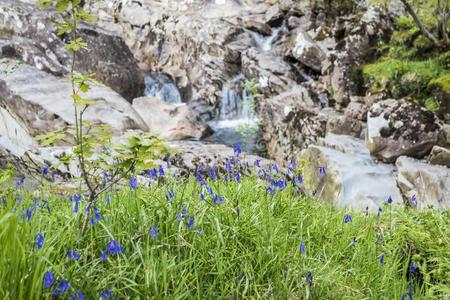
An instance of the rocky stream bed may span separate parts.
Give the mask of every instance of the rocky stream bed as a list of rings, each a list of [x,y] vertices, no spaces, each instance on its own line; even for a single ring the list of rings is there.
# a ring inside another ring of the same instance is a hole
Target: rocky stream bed
[[[269,3],[262,1],[247,6],[230,0],[193,2],[144,0],[87,2],[84,7],[96,17],[96,25],[83,24],[80,33],[90,48],[78,54],[75,70],[95,74],[101,83],[94,86],[87,97],[102,102],[89,108],[86,114],[86,120],[110,125],[118,136],[128,129],[157,132],[179,150],[177,157],[172,159],[174,166],[192,173],[199,164],[213,164],[231,154],[233,144],[240,143],[249,153],[264,156],[286,167],[290,160],[304,162],[303,178],[306,186],[320,188],[321,199],[334,204],[359,209],[377,209],[390,196],[398,203],[421,208],[450,208],[450,126],[445,118],[422,108],[405,99],[388,99],[382,94],[371,95],[352,68],[368,61],[376,51],[376,42],[390,33],[395,16],[406,13],[399,6],[391,5],[388,10],[368,5],[363,14],[342,16],[330,22],[321,10],[308,2],[282,1]],[[44,149],[37,144],[35,136],[73,123],[70,86],[64,79],[69,70],[70,60],[62,39],[55,34],[52,21],[59,18],[55,12],[38,10],[32,0],[0,0],[0,162],[3,167],[10,161],[23,171],[22,162],[31,160],[38,164],[51,163],[58,152],[70,150],[70,144]],[[254,100],[242,84],[253,79],[262,94]],[[244,138],[236,132],[243,127],[257,128]],[[326,171],[327,180],[321,185],[318,170],[323,167]]]

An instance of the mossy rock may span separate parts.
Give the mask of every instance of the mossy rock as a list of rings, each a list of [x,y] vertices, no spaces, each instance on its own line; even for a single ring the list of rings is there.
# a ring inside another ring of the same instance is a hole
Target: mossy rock
[[[429,86],[432,91],[432,96],[439,106],[439,110],[443,111],[444,112],[450,113],[450,73],[448,73],[430,82]]]

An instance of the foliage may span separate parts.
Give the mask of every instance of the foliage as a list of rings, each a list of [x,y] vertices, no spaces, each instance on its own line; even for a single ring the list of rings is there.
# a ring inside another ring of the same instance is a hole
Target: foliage
[[[64,278],[71,286],[62,298],[69,298],[79,290],[88,299],[98,299],[103,292],[111,290],[115,298],[167,298],[186,299],[197,298],[326,299],[399,299],[409,293],[416,299],[447,299],[450,295],[450,216],[448,211],[417,211],[394,207],[390,210],[387,203],[380,217],[375,213],[353,212],[325,205],[314,199],[297,195],[291,186],[277,188],[273,197],[266,189],[266,183],[261,177],[243,176],[238,182],[214,178],[199,178],[206,181],[201,184],[193,178],[185,180],[166,175],[166,184],[160,186],[153,179],[149,189],[143,183],[136,190],[121,189],[97,203],[97,216],[89,235],[79,236],[78,227],[79,213],[89,204],[81,200],[78,214],[74,213],[75,199],[53,194],[40,199],[19,190],[8,196],[4,205],[0,207],[0,299],[48,299]],[[53,286],[44,289],[45,272],[53,272]],[[221,194],[224,200],[216,203],[213,195]],[[205,186],[211,188],[212,194],[207,193]],[[23,197],[20,204],[17,199],[19,195]],[[29,211],[34,207],[30,217],[27,221]],[[205,201],[199,196],[205,192]]]
[[[74,140],[75,144],[73,153],[69,153],[62,157],[60,163],[69,163],[77,159],[80,175],[89,195],[89,202],[92,206],[101,194],[109,188],[103,185],[104,179],[101,175],[105,173],[108,178],[107,183],[108,187],[128,176],[131,171],[135,172],[154,166],[152,161],[161,155],[167,153],[168,149],[157,136],[150,134],[127,133],[128,143],[120,140],[117,144],[112,142],[111,128],[103,124],[94,124],[85,120],[83,115],[89,107],[100,104],[101,100],[90,99],[87,95],[92,85],[97,84],[95,80],[95,74],[77,74],[74,69],[76,52],[87,48],[87,44],[77,33],[79,22],[92,22],[94,18],[83,9],[80,0],[40,0],[37,5],[43,9],[54,8],[63,15],[61,20],[54,23],[58,36],[65,36],[66,50],[72,54],[71,58],[72,62],[68,80],[72,87],[72,99],[74,108],[75,124],[38,137],[43,145],[52,145],[61,141]],[[83,222],[83,231],[86,226],[91,210],[88,211]]]

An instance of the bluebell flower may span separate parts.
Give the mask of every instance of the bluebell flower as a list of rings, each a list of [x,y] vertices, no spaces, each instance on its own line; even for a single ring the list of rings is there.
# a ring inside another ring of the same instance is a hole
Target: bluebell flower
[[[201,201],[205,201],[205,196],[202,191],[200,194],[201,197]]]
[[[275,189],[271,186],[267,186],[266,189],[266,191],[270,192],[270,193],[273,197],[275,194]]]
[[[48,289],[49,288],[53,285],[54,279],[53,273],[49,271],[44,274],[44,288]]]
[[[319,167],[319,174],[325,176],[326,175],[326,171],[325,167]]]
[[[124,252],[124,248],[116,241],[115,240],[111,240],[108,244],[107,246],[107,250],[110,255],[113,256],[119,253],[123,253]]]
[[[79,260],[80,258],[80,256],[77,251],[73,250],[75,251],[67,250],[66,255],[67,258],[74,260]]]
[[[358,241],[354,238],[353,238],[351,243],[350,246],[355,246],[357,242]]]
[[[213,201],[213,205],[216,206],[217,206],[218,202],[218,195],[214,195]]]
[[[241,177],[239,172],[236,172],[235,176],[236,182],[240,182],[240,177]]]
[[[159,168],[159,176],[163,176],[161,177],[165,176],[165,172],[163,167],[160,165]]]
[[[305,254],[306,251],[304,242],[302,241],[300,245],[300,252],[301,254]]]
[[[411,286],[408,286],[407,294],[409,298],[409,300],[413,300],[413,298]]]
[[[301,175],[298,175],[297,180],[299,184],[302,184],[303,183],[303,179]]]
[[[57,176],[56,172],[52,172],[51,175],[51,181],[54,182],[56,181],[56,176]]]
[[[183,214],[188,215],[189,215],[189,214],[188,210],[186,206],[184,206],[183,209]]]
[[[102,250],[102,253],[101,258],[102,262],[105,262],[107,259],[107,251],[106,250]]]
[[[102,291],[101,296],[101,300],[112,299],[114,298],[113,295],[112,291],[107,289],[106,289]]]
[[[137,180],[135,176],[131,176],[130,180],[129,181],[130,187],[135,190],[139,187],[138,186]]]
[[[308,284],[312,284],[313,282],[314,277],[313,276],[312,272],[307,272],[306,277],[306,281]]]
[[[216,170],[215,172],[215,167],[211,167],[210,170],[210,178],[215,182],[217,179]]]
[[[95,219],[96,221],[100,221],[102,218],[102,217],[99,210],[95,205],[93,208]]]
[[[411,197],[411,201],[410,201],[413,206],[417,206],[417,204],[418,204],[416,195],[414,195]]]
[[[256,167],[260,167],[260,164],[261,160],[260,159],[256,159],[254,163],[254,164]]]
[[[207,192],[212,196],[213,194],[214,196],[214,193],[211,187],[207,186],[206,187]]]
[[[418,269],[412,260],[409,265],[409,273],[415,273],[419,270]]]
[[[6,198],[4,197],[2,197],[2,205],[5,206],[7,205]]]
[[[237,207],[236,210],[237,215],[239,218],[240,214],[240,207]]]
[[[223,196],[219,196],[219,201],[222,205],[224,202],[224,197]]]
[[[37,236],[36,241],[36,246],[39,251],[42,247],[44,243],[44,235],[41,233],[40,232]]]
[[[159,232],[156,226],[157,225],[153,225],[150,230],[149,233],[152,238],[155,239],[159,236]]]
[[[276,173],[279,173],[279,166],[277,164],[273,164],[272,166]]]
[[[110,205],[110,199],[111,201],[110,195],[109,193],[106,197],[106,204],[109,205]]]
[[[153,168],[154,169],[149,169],[147,170],[147,174],[152,178],[156,179],[158,175],[157,170]]]
[[[74,300],[85,300],[85,296],[84,295],[80,289],[78,289],[76,293],[77,294],[72,295],[71,299]]]
[[[49,172],[49,168],[47,166],[43,166],[41,172],[43,176],[46,176]]]
[[[382,263],[382,266],[385,262],[385,254],[382,254],[379,259],[381,265]]]
[[[16,188],[20,188],[24,183],[25,179],[25,175],[24,177],[23,175],[19,177],[16,181]]]
[[[368,216],[369,212],[368,214],[369,208],[367,205],[365,211],[365,216]]]
[[[242,153],[242,152],[241,148],[239,144],[235,144],[233,148],[235,156],[236,155],[238,155]]]
[[[176,219],[177,219],[177,221],[181,222],[183,219],[183,214],[180,212],[179,212]]]
[[[203,182],[201,181],[203,180],[200,172],[198,168],[196,171],[196,181],[199,183]]]
[[[194,227],[195,223],[194,218],[191,216],[190,215],[186,224],[190,230],[191,229]]]
[[[345,222],[343,223],[348,223],[352,221],[352,219],[350,215],[348,214],[347,213],[344,217],[343,221]]]
[[[382,212],[382,208],[380,207],[379,206],[377,216],[380,217]]]
[[[64,279],[61,279],[60,283],[59,284],[59,289],[62,295],[64,295],[66,291],[68,291],[71,287],[68,281]]]
[[[392,204],[393,203],[393,199],[390,195],[387,200],[388,205],[389,204]]]
[[[203,234],[203,230],[202,229],[198,229],[196,232],[197,235],[200,236]]]

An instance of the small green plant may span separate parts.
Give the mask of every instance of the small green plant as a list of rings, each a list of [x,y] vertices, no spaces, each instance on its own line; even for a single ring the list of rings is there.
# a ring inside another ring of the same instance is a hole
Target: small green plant
[[[60,163],[66,163],[77,160],[81,180],[86,188],[87,195],[87,212],[83,221],[82,234],[86,226],[93,206],[103,192],[107,191],[115,184],[121,180],[128,177],[131,172],[137,172],[144,169],[154,167],[153,160],[168,152],[167,146],[154,134],[143,134],[129,131],[124,138],[129,142],[113,143],[110,126],[102,124],[94,124],[84,119],[84,114],[89,107],[99,104],[99,100],[89,99],[86,94],[96,82],[94,74],[80,74],[75,71],[76,53],[87,48],[87,44],[78,34],[78,27],[81,22],[92,23],[93,17],[82,8],[81,0],[40,0],[37,5],[43,9],[54,8],[64,16],[60,20],[54,23],[58,36],[65,36],[65,48],[71,55],[70,71],[68,80],[71,84],[72,90],[71,98],[74,109],[75,124],[39,137],[40,143],[46,146],[54,144],[62,140],[73,140],[75,144],[73,152],[65,155],[60,159]],[[107,183],[103,184],[106,176]]]

